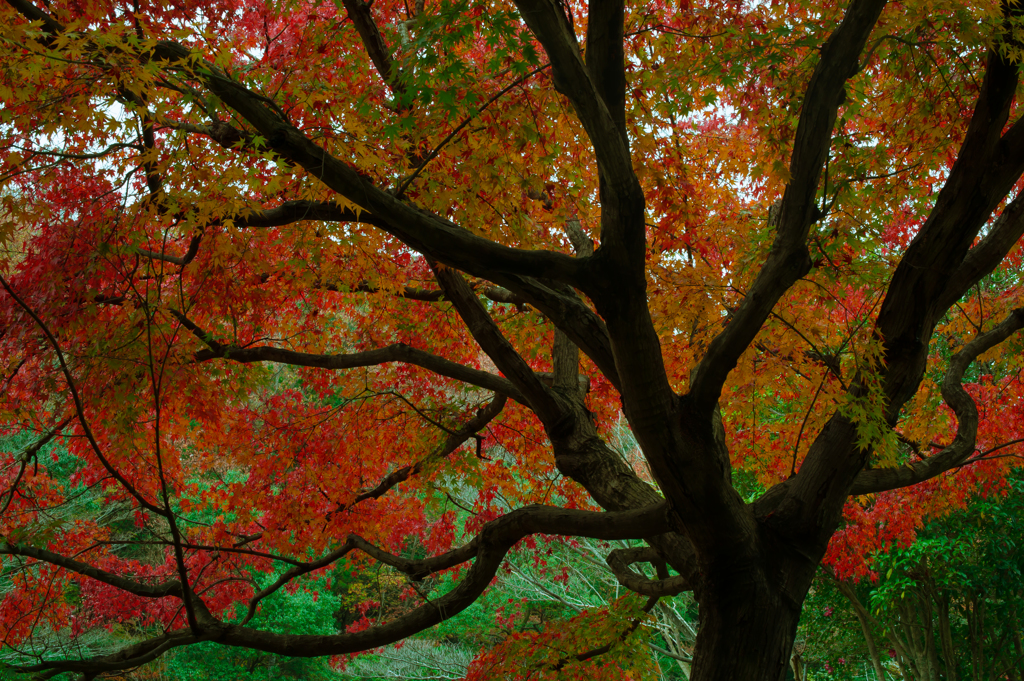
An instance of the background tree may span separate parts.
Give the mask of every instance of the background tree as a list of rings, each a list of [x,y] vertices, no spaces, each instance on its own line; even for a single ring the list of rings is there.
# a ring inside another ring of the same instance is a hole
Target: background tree
[[[610,603],[604,628],[591,612],[565,627],[580,648],[558,660],[537,656],[527,675],[600,667],[664,596],[691,589],[700,607],[692,679],[779,679],[787,671],[801,605],[823,558],[843,577],[864,570],[864,552],[888,537],[910,537],[923,518],[998,480],[1019,433],[1019,265],[1024,203],[1015,193],[1024,167],[1024,127],[1017,110],[1020,19],[1014,3],[682,3],[518,1],[361,2],[43,3],[8,0],[2,11],[3,237],[10,253],[2,286],[3,423],[35,441],[7,455],[1,546],[12,587],[2,603],[5,643],[28,672],[94,675],[137,667],[175,648],[213,643],[295,657],[342,655],[394,643],[455,615],[480,598],[513,545],[536,533],[645,542],[607,556],[619,583],[640,596]],[[357,570],[383,564],[410,577],[399,598],[337,633],[288,633],[265,623],[267,598],[345,559]],[[81,638],[110,619],[112,607],[135,621],[139,635],[114,652],[93,655]],[[456,545],[455,509],[465,488],[473,490],[471,539]],[[68,473],[38,454],[55,437],[76,461]],[[609,443],[621,433],[620,408],[638,448],[624,456]],[[428,594],[417,582],[453,570],[448,591]],[[130,512],[135,531],[111,523],[109,508]],[[82,506],[79,489],[93,490],[98,501]]]
[[[858,586],[840,582],[837,587],[864,625],[861,640],[867,639],[868,654],[881,662],[891,657],[904,679],[951,679],[1020,678],[1024,671],[1024,650],[1020,638],[1023,588],[1021,545],[1021,482],[1019,468],[1010,479],[1007,494],[975,500],[967,508],[928,523],[911,546],[895,547],[878,555],[874,563],[875,581],[865,580]]]

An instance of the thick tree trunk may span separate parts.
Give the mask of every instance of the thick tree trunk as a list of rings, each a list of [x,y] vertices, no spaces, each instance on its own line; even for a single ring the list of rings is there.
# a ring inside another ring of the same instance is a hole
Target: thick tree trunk
[[[741,578],[726,580],[719,576],[713,585],[705,584],[699,595],[699,629],[694,654],[691,681],[780,681],[786,677],[805,589],[798,599],[786,598],[777,590],[769,587],[760,579],[749,580],[744,584]]]

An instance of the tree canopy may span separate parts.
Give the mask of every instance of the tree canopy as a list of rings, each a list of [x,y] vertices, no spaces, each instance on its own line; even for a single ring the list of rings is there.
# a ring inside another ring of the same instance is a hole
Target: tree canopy
[[[300,658],[353,654],[402,640],[456,615],[481,598],[512,548],[542,535],[637,542],[606,555],[618,584],[641,597],[608,605],[622,626],[598,627],[588,614],[561,625],[578,643],[561,657],[501,669],[508,675],[586,672],[663,597],[691,590],[700,610],[692,679],[780,679],[786,672],[802,603],[822,560],[842,579],[872,577],[867,552],[910,542],[923,520],[963,506],[973,492],[998,489],[1022,439],[1020,236],[1024,233],[1024,128],[1017,99],[1024,27],[1018,2],[830,2],[472,0],[93,2],[7,0],[0,9],[0,368],[0,423],[6,433],[0,515],[4,581],[0,626],[16,667],[48,677],[71,671],[87,678],[140,666],[182,646],[217,644]],[[404,574],[401,604],[334,629],[319,621],[298,632],[275,626],[267,606],[279,590],[308,588],[336,566]],[[132,634],[112,649],[91,646],[93,632],[113,621],[132,621]]]

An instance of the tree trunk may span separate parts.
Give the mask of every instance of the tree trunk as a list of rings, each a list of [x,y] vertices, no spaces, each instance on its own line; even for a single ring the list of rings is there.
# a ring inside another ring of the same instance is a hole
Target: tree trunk
[[[770,589],[760,579],[744,584],[738,579],[727,582],[719,577],[715,585],[704,585],[699,594],[699,629],[694,654],[691,681],[780,681],[785,678],[795,637],[804,591],[800,598],[787,601],[776,590]]]
[[[935,590],[934,595],[937,600],[941,643],[947,681],[957,681],[957,663],[955,649],[953,644],[949,614],[949,601],[948,594],[940,594]]]
[[[929,595],[925,591],[918,589],[918,598],[920,607],[919,611],[922,625],[926,653],[928,661],[928,681],[939,681],[939,661],[936,646],[934,627],[933,603]]]
[[[1024,671],[1024,645],[1022,645],[1020,631],[1015,629],[1013,633],[1013,641],[1016,654],[1014,669],[1017,678],[1021,678],[1022,674],[1021,672]],[[1013,621],[1017,621],[1016,615]]]
[[[980,595],[971,591],[969,595],[969,601],[965,610],[968,626],[969,641],[972,659],[972,673],[975,681],[985,681],[984,638],[984,598]]]
[[[906,643],[907,661],[913,677],[916,681],[931,681],[932,677],[925,636],[921,623],[919,610],[914,607],[915,594],[911,592],[911,598],[902,598],[897,605],[899,616],[899,624],[903,630]]]

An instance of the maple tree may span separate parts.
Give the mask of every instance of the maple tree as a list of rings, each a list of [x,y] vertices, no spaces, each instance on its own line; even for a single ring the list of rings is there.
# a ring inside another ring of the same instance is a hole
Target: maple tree
[[[440,0],[405,2],[43,2],[8,0],[0,11],[2,168],[2,416],[5,432],[33,438],[5,456],[0,553],[10,585],[0,608],[6,647],[24,654],[19,668],[46,676],[75,671],[85,678],[140,666],[173,649],[207,642],[297,657],[347,655],[401,640],[456,615],[483,594],[513,547],[537,534],[645,541],[643,547],[614,549],[607,559],[620,584],[639,595],[492,652],[473,673],[484,679],[500,656],[545,649],[504,674],[624,674],[600,659],[628,638],[658,598],[692,590],[700,607],[692,679],[778,679],[785,673],[803,599],[823,559],[841,578],[869,576],[868,550],[909,540],[923,518],[963,504],[973,490],[996,489],[1021,437],[1019,239],[1024,229],[1024,128],[1018,109],[1021,15],[1016,2],[680,2]],[[339,564],[356,573],[382,565],[407,576],[399,601],[332,634],[277,632],[261,618],[267,599]],[[81,637],[112,621],[132,621],[138,635],[115,651],[90,654]],[[416,586],[439,572],[451,579],[441,594]],[[40,456],[56,440],[68,454]],[[458,506],[472,517],[457,527]]]

